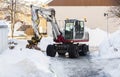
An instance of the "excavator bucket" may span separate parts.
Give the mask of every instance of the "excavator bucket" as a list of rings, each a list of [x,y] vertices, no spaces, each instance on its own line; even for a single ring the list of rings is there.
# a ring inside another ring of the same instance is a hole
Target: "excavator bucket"
[[[28,44],[27,43],[26,48],[32,49],[41,50],[38,46],[38,44],[41,40],[42,36],[40,38],[36,36],[35,36],[30,39],[32,40],[27,40]]]

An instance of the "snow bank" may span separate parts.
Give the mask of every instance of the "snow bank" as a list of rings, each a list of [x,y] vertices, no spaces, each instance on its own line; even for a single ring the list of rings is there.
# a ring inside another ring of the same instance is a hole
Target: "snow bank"
[[[38,46],[40,47],[42,51],[46,51],[46,49],[49,44],[53,44],[54,43],[53,39],[54,38],[49,36],[47,37],[42,37],[42,38]]]
[[[65,70],[63,70],[67,68],[64,68],[65,65],[59,61],[57,60],[60,58],[51,58],[51,61],[52,67],[54,70],[57,76],[58,77],[68,77]]]
[[[15,48],[16,49],[10,50],[9,49],[4,52],[0,55],[0,77],[54,77],[54,73],[52,72],[51,72],[49,64],[50,64],[49,58],[46,56],[40,51],[35,50],[31,49],[30,51],[30,49],[26,49],[25,46],[26,45],[25,41],[18,41],[17,40],[18,44]]]
[[[103,58],[116,58],[120,57],[120,31],[119,31],[112,33],[109,38],[107,38],[100,44],[99,48],[100,52],[100,56]]]
[[[120,77],[120,71],[119,73],[120,69],[120,64],[116,66],[114,66],[110,69],[108,69],[104,70],[108,72],[106,73],[109,73],[111,77]]]
[[[90,32],[89,33],[89,46],[99,46],[102,41],[106,38],[107,34],[106,32],[98,28],[94,29],[86,28],[86,31]]]
[[[104,71],[110,74],[110,77],[120,77],[120,72],[119,74],[120,68],[120,64],[116,66],[114,65],[115,66],[111,66],[111,68],[106,68]]]

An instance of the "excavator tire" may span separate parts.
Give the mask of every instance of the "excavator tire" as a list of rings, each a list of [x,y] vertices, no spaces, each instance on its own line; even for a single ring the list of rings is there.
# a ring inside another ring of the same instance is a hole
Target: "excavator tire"
[[[88,51],[89,51],[89,49],[88,45],[83,45],[82,48],[82,52],[79,52],[79,55],[82,56],[86,56]]]
[[[69,58],[75,58],[79,57],[79,51],[78,53],[79,49],[78,46],[74,45],[71,45],[69,48]]]
[[[46,49],[47,56],[54,57],[55,57],[56,53],[55,49],[54,51],[54,46],[52,45],[48,45],[47,50]]]

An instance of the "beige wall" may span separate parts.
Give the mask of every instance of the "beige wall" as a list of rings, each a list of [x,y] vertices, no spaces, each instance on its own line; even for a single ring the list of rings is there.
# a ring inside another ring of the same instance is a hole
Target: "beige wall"
[[[104,14],[106,11],[107,13],[110,8],[109,6],[51,6],[52,9],[53,7],[56,11],[56,19],[59,20],[65,20],[66,18],[81,19],[85,17],[87,18],[87,22],[85,23],[87,27],[92,28],[101,28],[101,29],[106,31],[107,22],[106,22],[107,20],[105,16],[104,18]],[[109,31],[112,32],[117,31],[115,30],[119,29],[118,23],[117,25],[116,22],[111,18],[109,18],[108,23],[109,23],[108,25],[109,27]],[[48,29],[50,29],[49,27]]]

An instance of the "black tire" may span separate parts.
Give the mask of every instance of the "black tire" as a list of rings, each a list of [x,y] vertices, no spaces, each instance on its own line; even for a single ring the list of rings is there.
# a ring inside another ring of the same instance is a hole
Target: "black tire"
[[[62,53],[58,52],[58,55],[61,56],[65,56],[65,53]]]
[[[74,45],[71,45],[69,48],[69,57],[71,58],[75,58],[79,57],[79,53],[78,50],[79,52],[78,46]]]
[[[86,56],[88,51],[89,51],[89,49],[88,45],[83,45],[82,48],[82,52],[79,53],[80,56]]]
[[[54,57],[55,57],[56,53],[55,49],[54,51],[54,46],[52,45],[48,45],[46,53],[47,53],[47,56]]]

